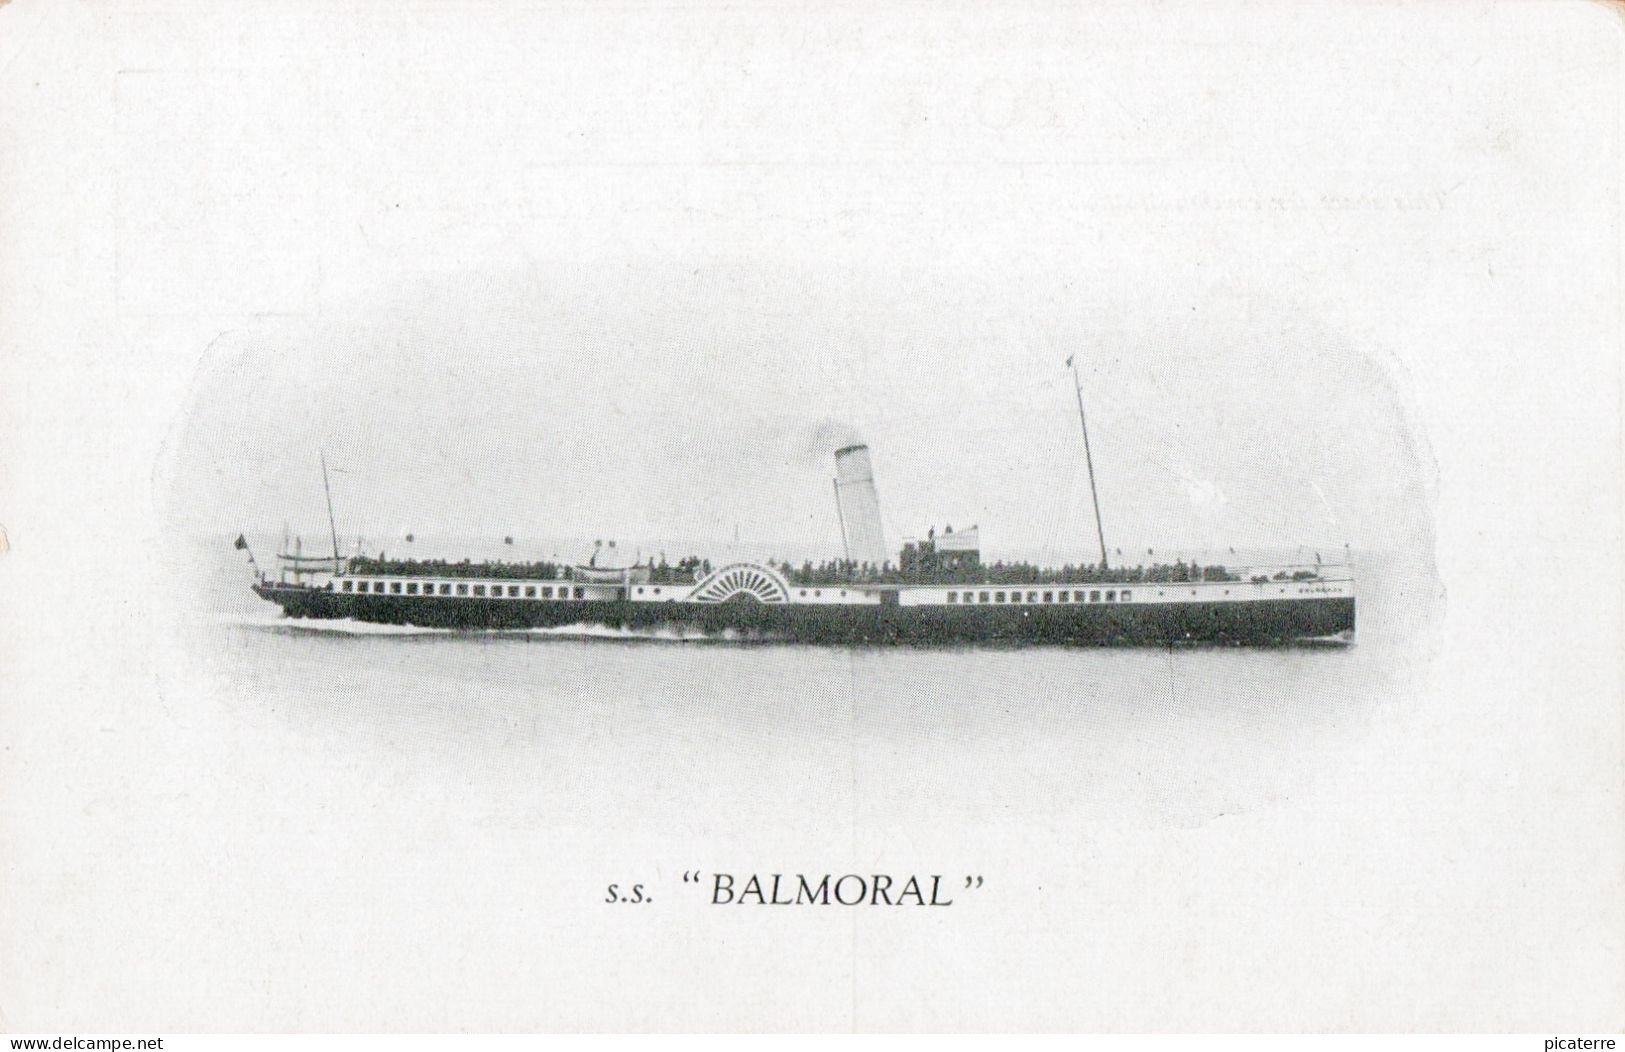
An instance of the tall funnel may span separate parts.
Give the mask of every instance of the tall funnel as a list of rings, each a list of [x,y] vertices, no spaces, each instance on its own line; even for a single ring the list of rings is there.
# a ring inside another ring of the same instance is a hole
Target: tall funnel
[[[851,560],[882,565],[888,561],[889,555],[882,528],[878,498],[867,445],[857,444],[844,447],[835,452],[837,498],[847,556]]]

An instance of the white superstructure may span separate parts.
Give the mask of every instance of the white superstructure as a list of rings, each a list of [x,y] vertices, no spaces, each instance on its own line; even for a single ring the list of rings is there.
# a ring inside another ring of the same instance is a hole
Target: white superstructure
[[[761,563],[741,562],[722,566],[695,583],[659,584],[627,577],[617,581],[584,581],[577,579],[522,580],[377,574],[339,575],[330,589],[341,594],[498,600],[663,603],[722,603],[741,598],[763,603],[823,606],[1017,606],[1246,603],[1264,601],[1354,597],[1354,580],[1342,567],[1276,569],[1271,575],[1254,570],[1250,578],[1235,581],[1010,583],[899,584],[860,582],[795,585],[772,567]]]

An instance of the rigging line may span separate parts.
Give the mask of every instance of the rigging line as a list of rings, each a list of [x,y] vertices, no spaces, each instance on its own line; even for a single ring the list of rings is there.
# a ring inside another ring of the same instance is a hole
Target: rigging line
[[[322,469],[324,489],[332,539],[333,551],[334,571],[336,575],[340,570],[340,558],[338,537],[334,515],[327,467],[325,459],[325,451],[319,451]]]
[[[1044,542],[1044,551],[1058,553],[1071,538],[1065,527],[1074,498],[1076,481],[1074,468],[1062,468],[1062,483],[1061,498],[1058,507],[1052,505],[1052,511],[1048,518]]]

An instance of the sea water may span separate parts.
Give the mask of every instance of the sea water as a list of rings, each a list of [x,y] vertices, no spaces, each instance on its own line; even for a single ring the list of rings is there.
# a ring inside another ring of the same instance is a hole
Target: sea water
[[[1326,648],[828,647],[638,635],[601,628],[476,633],[285,618],[249,592],[251,573],[227,540],[175,556],[152,703],[134,702],[115,719],[120,785],[109,853],[152,860],[117,878],[147,915],[107,918],[109,945],[139,933],[170,975],[205,984],[225,1018],[284,1028],[668,1026],[952,1026],[957,1016],[1029,1026],[1241,1026],[1270,1017],[1261,991],[1303,982],[1320,941],[1285,942],[1278,925],[1366,872],[1366,861],[1328,857],[1292,832],[1345,801],[1427,667],[1433,591],[1425,576],[1360,563],[1360,627],[1354,646]],[[939,875],[955,904],[918,917],[711,905],[717,873]],[[108,1002],[132,1014],[201,1003],[139,979]],[[653,902],[623,903],[633,885]]]
[[[1373,711],[1422,669],[1432,603],[1426,580],[1395,576],[1374,557],[1355,569],[1360,585],[1356,643],[1345,647],[831,647],[706,637],[677,627],[636,631],[589,625],[515,631],[466,631],[289,618],[248,591],[250,576],[222,545],[190,598],[178,599],[190,650],[235,695],[255,701],[238,714],[246,720],[271,718],[302,734],[357,735],[451,751],[445,759],[488,748],[510,760],[569,756],[584,743],[606,738],[695,743],[708,765],[710,749],[726,751],[728,762],[781,778],[800,768],[838,769],[865,789],[865,804],[883,810],[896,793],[958,802],[956,807],[1021,815],[1020,800],[1060,803],[1092,784],[1110,787],[1100,805],[1175,824],[1259,806],[1313,777],[1301,761],[1317,747],[1353,741]],[[775,790],[754,795],[805,806],[796,793]],[[996,785],[978,780],[987,771],[1000,772]]]

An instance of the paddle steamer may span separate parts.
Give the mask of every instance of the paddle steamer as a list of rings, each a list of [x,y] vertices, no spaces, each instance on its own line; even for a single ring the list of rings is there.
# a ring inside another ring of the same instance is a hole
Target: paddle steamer
[[[317,557],[283,550],[277,579],[261,572],[252,589],[293,618],[336,619],[458,629],[505,630],[583,626],[831,644],[950,643],[1145,644],[1208,643],[1258,645],[1351,642],[1354,634],[1356,602],[1353,575],[1346,566],[1227,567],[1175,564],[1135,568],[1114,567],[1108,562],[1080,389],[1078,407],[1100,545],[1099,564],[1055,570],[983,564],[977,528],[906,542],[895,561],[888,557],[868,448],[852,444],[835,452],[835,491],[845,558],[817,567],[744,560],[714,567],[695,558],[673,567],[653,563],[616,567],[546,563],[452,563],[340,557],[329,488],[327,496],[334,555]]]

